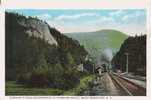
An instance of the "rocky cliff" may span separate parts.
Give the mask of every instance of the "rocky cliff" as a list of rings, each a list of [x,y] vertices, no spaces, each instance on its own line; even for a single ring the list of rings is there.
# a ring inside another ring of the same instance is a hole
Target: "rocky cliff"
[[[112,60],[112,64],[114,68],[115,69],[119,69],[123,71],[126,71],[126,53],[128,53],[128,71],[133,73],[135,74],[142,75],[146,75],[146,35],[142,35],[144,36],[140,36],[130,37],[124,41],[124,42],[121,46],[120,50],[117,53]]]
[[[17,21],[18,24],[26,28],[25,33],[29,35],[30,36],[32,36],[43,39],[49,43],[49,44],[53,44],[57,45],[57,42],[52,35],[52,33],[50,33],[49,26],[46,22],[44,22],[41,20],[39,20],[31,17],[29,18],[19,18]]]

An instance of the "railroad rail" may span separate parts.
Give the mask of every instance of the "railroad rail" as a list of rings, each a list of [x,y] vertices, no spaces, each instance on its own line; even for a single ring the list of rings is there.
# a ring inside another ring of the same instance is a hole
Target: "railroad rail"
[[[121,76],[117,74],[110,72],[109,74],[113,81],[115,81],[115,82],[121,89],[122,90],[126,93],[128,94],[126,95],[133,96],[146,96],[146,88],[142,87],[139,85],[138,85],[135,83],[129,80],[128,80]]]
[[[130,79],[136,79],[134,80],[144,81],[145,83],[146,79],[146,78],[141,77],[137,76],[134,76],[136,77],[132,76],[122,75],[123,76]]]

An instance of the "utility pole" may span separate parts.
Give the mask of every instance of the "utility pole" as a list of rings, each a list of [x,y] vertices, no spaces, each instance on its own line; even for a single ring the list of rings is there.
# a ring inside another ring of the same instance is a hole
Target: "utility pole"
[[[125,53],[126,57],[126,71],[128,74],[128,62],[129,64],[128,59],[129,53]]]
[[[95,74],[95,64],[93,64],[93,74]]]

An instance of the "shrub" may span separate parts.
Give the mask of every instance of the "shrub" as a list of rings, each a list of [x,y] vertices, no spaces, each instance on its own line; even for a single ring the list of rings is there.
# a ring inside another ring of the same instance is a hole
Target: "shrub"
[[[33,87],[48,87],[49,82],[48,79],[48,68],[46,67],[37,67],[39,68],[35,68],[32,73],[29,81],[29,85]]]
[[[30,85],[33,87],[48,87],[49,82],[46,76],[44,75],[46,74],[40,73],[32,73],[30,80]]]
[[[25,73],[18,75],[17,80],[16,82],[20,84],[28,84],[31,76],[31,73]]]
[[[72,88],[79,83],[80,83],[80,79],[79,81],[80,78],[78,73],[80,72],[76,71],[76,69],[72,68],[70,68],[66,70],[63,76],[64,80],[65,80],[64,83],[64,89],[68,89]]]

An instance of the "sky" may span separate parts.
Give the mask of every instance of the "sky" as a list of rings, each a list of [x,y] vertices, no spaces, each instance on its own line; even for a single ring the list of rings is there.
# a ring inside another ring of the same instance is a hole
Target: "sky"
[[[35,16],[45,21],[52,27],[54,27],[63,33],[80,32],[87,32],[96,31],[104,29],[113,29],[118,30],[125,33],[129,35],[144,34],[146,34],[146,10],[142,9],[125,9],[123,10],[119,9],[109,10],[95,9],[71,9],[50,9],[52,10],[46,9],[37,10],[31,9],[14,9],[12,10],[8,10],[6,11],[12,12],[16,12],[23,15],[27,16],[31,16],[35,17]]]

